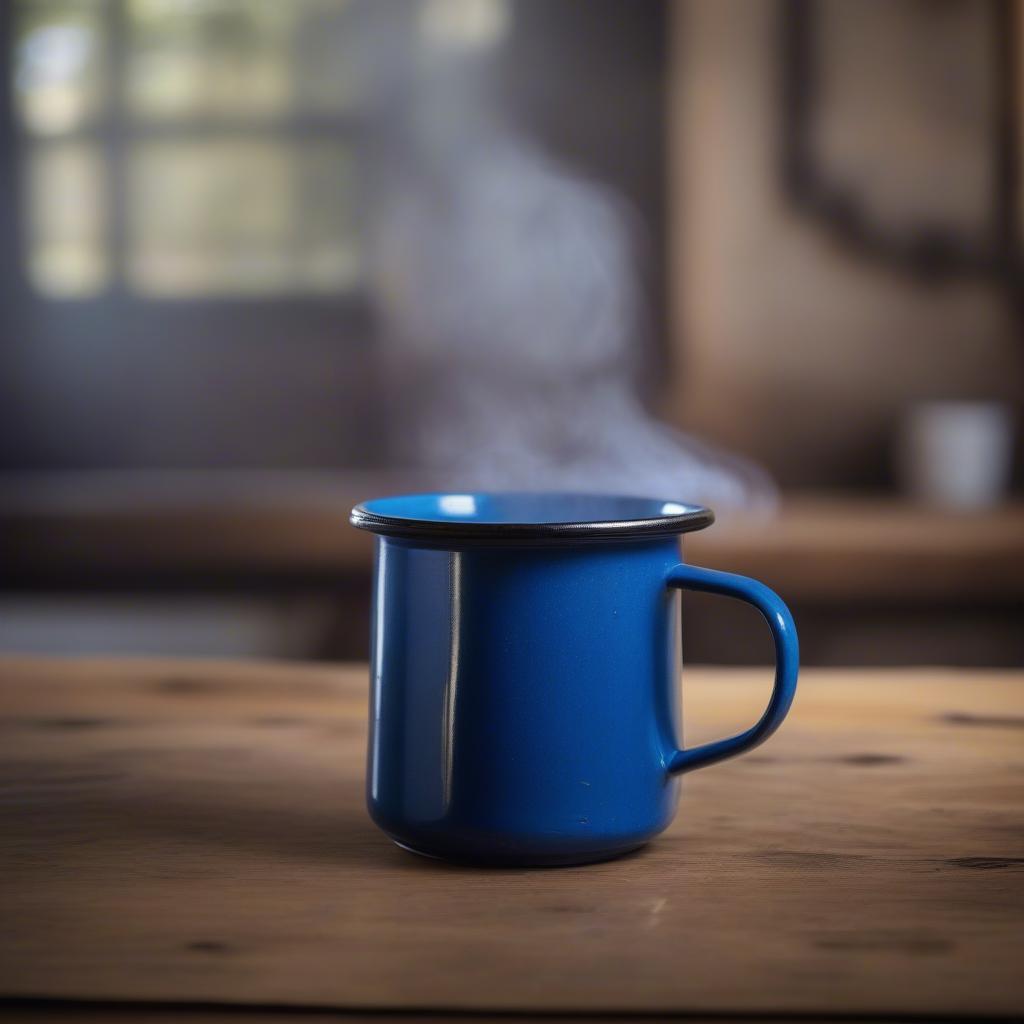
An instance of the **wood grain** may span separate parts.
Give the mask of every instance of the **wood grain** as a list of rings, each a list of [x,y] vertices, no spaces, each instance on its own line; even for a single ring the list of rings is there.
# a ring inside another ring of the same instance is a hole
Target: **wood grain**
[[[594,1014],[550,1015],[530,1013],[422,1013],[401,1011],[385,1016],[375,1010],[366,1012],[323,1009],[277,1009],[229,1007],[217,1008],[185,1006],[181,1004],[157,1008],[147,1005],[125,1003],[48,1005],[31,1003],[5,1006],[0,1004],[4,1019],[12,1024],[118,1024],[127,1020],[134,1024],[238,1024],[238,1020],[257,1021],[263,1024],[377,1024],[390,1020],[405,1024],[438,1024],[443,1021],[453,1021],[459,1024],[485,1024],[525,1022],[532,1024],[616,1024],[641,1021],[685,1020],[687,1024],[722,1024],[730,1019],[719,1016],[710,1017],[621,1014]],[[823,1024],[836,1018],[780,1017],[772,1015],[770,1024]],[[843,1017],[842,1024],[906,1024],[906,1022],[874,1017],[868,1018]],[[750,1024],[751,1017],[736,1018]]]
[[[366,668],[171,661],[46,661],[0,660],[0,886],[0,995],[26,997],[408,1010],[898,1015],[1016,1015],[1024,1009],[1020,952],[1024,920],[1024,674],[935,670],[807,672],[790,723],[761,751],[689,778],[675,826],[639,855],[579,869],[480,871],[421,860],[392,846],[368,821],[362,804]],[[767,695],[764,673],[688,670],[684,690],[692,743],[745,723]]]
[[[527,1022],[531,1024],[599,1024],[623,1024],[627,1022],[648,1021],[655,1024],[660,1021],[685,1019],[686,1024],[722,1024],[730,1019],[719,1016],[710,1017],[622,1014],[557,1014],[514,1013],[404,1012],[384,1015],[377,1011],[364,1012],[315,1008],[292,1009],[228,1007],[217,1008],[189,1006],[182,1004],[154,1007],[148,1004],[126,1003],[56,1004],[22,1003],[0,1007],[4,1019],[12,1024],[118,1024],[127,1020],[134,1024],[173,1024],[180,1021],[189,1024],[236,1024],[240,1021],[258,1021],[262,1024],[377,1024],[389,1020],[405,1024],[438,1024],[443,1021],[453,1021],[459,1024],[485,1024]],[[791,1017],[770,1017],[771,1024],[822,1024],[835,1018]],[[843,1017],[842,1024],[906,1024],[906,1022],[874,1017],[868,1018]],[[750,1024],[751,1017],[736,1018]]]

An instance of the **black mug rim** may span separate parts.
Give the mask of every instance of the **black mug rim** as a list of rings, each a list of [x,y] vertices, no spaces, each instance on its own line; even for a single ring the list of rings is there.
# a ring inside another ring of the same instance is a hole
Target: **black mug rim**
[[[412,501],[446,497],[445,492],[396,495],[364,501],[356,505],[350,513],[350,522],[354,527],[383,536],[413,540],[490,541],[580,541],[624,539],[678,535],[706,528],[714,522],[714,513],[706,507],[667,499],[656,499],[637,496],[556,492],[471,492],[476,496],[498,498],[589,499],[597,501],[624,501],[680,509],[676,511],[611,519],[594,518],[553,521],[492,522],[463,519],[440,519],[391,514],[367,507],[378,502]]]

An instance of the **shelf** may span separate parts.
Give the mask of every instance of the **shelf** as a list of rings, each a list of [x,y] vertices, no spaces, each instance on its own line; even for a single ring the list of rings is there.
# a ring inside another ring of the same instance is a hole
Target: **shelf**
[[[368,496],[416,488],[415,480],[378,474],[233,473],[70,474],[9,478],[0,484],[0,549],[7,588],[163,586],[319,583],[369,574],[373,538],[347,525],[350,505]],[[833,602],[1004,602],[1024,598],[1024,503],[1015,502],[984,512],[957,514],[919,507],[896,499],[803,494],[788,496],[772,516],[724,515],[712,529],[686,537],[687,560],[759,577],[794,600]]]

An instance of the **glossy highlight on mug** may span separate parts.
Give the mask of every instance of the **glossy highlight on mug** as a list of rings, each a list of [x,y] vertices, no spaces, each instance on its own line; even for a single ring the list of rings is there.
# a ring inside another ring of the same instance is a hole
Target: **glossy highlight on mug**
[[[462,603],[461,564],[461,554],[453,551],[450,556],[450,612],[449,665],[448,678],[445,690],[444,721],[445,725],[444,740],[444,755],[445,769],[444,784],[446,808],[451,804],[451,788],[454,753],[454,718],[457,699],[461,640]]]

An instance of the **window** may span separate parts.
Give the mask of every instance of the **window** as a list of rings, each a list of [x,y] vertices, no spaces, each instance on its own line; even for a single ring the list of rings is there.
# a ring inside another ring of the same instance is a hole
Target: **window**
[[[620,190],[641,213],[660,252],[664,163],[661,127],[665,26],[664,0],[217,0],[0,0],[0,48],[9,58],[2,71],[13,100],[0,105],[0,258],[11,270],[0,277],[0,471],[369,468],[392,458],[386,421],[392,366],[383,350],[380,311],[396,281],[374,241],[404,179],[413,112],[443,127],[461,111],[446,72],[461,60],[473,62],[511,123],[592,177]]]
[[[163,299],[345,293],[358,287],[360,256],[354,211],[357,182],[357,90],[355,84],[350,0],[17,0],[14,47],[16,117],[24,179],[23,251],[28,279],[40,296],[75,300],[117,292]]]

